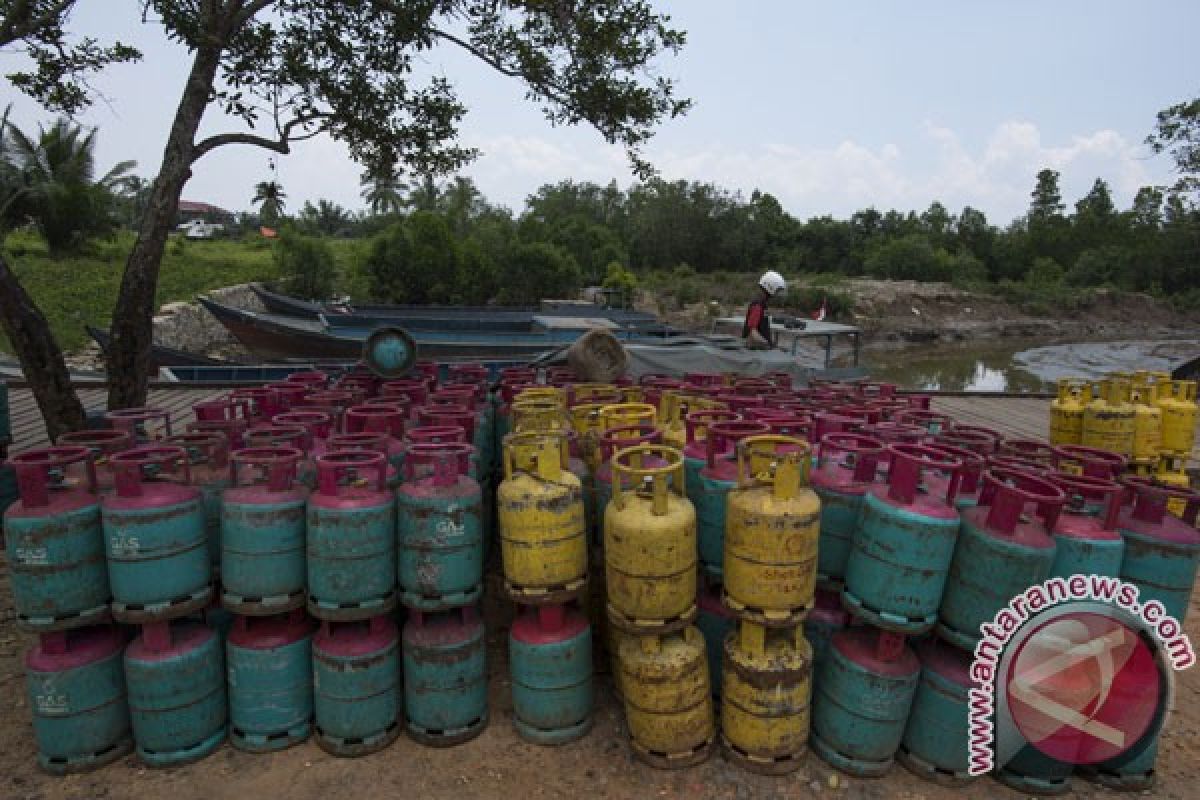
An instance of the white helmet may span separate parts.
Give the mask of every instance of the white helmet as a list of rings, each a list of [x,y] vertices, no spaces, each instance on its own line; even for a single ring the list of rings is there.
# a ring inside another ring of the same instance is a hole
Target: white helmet
[[[777,272],[773,271],[767,271],[760,277],[759,286],[770,296],[774,296],[786,292],[787,286],[785,279]]]

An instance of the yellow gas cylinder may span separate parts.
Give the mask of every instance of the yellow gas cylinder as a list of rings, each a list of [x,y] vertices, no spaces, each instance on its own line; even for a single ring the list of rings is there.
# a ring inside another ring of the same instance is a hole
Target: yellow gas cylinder
[[[607,404],[593,403],[583,403],[572,407],[569,413],[571,425],[580,456],[590,471],[594,473],[599,466],[601,455],[599,450],[598,441],[599,436],[604,430],[600,413]]]
[[[657,410],[652,404],[637,402],[605,405],[600,412],[602,430],[606,431],[616,427],[623,427],[633,425],[645,425],[654,426],[658,424]]]
[[[515,399],[512,405],[512,416],[511,431],[516,432],[538,432],[542,431],[565,432],[569,427],[566,413],[563,406],[553,399],[544,398],[534,399]]]
[[[1090,384],[1076,379],[1062,378],[1057,381],[1057,395],[1051,404],[1049,431],[1049,442],[1053,445],[1071,444],[1077,445],[1082,443],[1082,429],[1085,406],[1091,399]]]
[[[546,400],[555,402],[565,408],[566,406],[566,399],[564,391],[561,388],[553,386],[533,386],[521,390],[513,397],[513,402],[537,400]]]
[[[1161,447],[1163,414],[1161,408],[1155,403],[1156,395],[1154,387],[1137,381],[1133,387],[1131,399],[1135,412],[1134,437],[1132,459],[1132,463],[1152,464],[1156,462]]]
[[[683,418],[686,414],[692,398],[679,390],[665,389],[662,393],[658,417],[662,431],[662,440],[664,445],[682,450],[686,442],[686,435]]]
[[[804,636],[802,626],[773,629],[743,619],[724,641],[720,720],[722,749],[730,761],[752,772],[775,775],[791,773],[801,765],[809,737],[812,664],[812,648]]]
[[[1188,456],[1182,455],[1162,454],[1158,462],[1158,467],[1153,477],[1158,483],[1177,488],[1190,488],[1191,484],[1190,478],[1186,470]],[[1167,502],[1168,512],[1182,519],[1187,502],[1186,498],[1170,497]]]
[[[1105,378],[1099,382],[1099,389],[1095,391],[1093,399],[1085,406],[1082,430],[1081,444],[1117,453],[1128,458],[1132,456],[1134,440],[1135,412],[1133,405],[1129,402],[1130,390],[1129,383],[1121,379]]]
[[[798,438],[776,435],[750,436],[737,444],[738,487],[728,493],[724,553],[724,602],[737,616],[774,627],[799,625],[814,603],[821,502],[809,485],[810,445]]]
[[[619,398],[620,394],[615,384],[603,383],[580,383],[570,386],[570,401],[572,406],[580,404],[589,404],[603,400],[607,402],[615,402],[613,398],[615,394]]]
[[[682,768],[700,763],[709,757],[715,741],[715,728],[708,663],[703,636],[693,625],[676,632],[662,635],[621,637],[618,654],[618,671],[627,723],[635,756],[649,765],[660,768]]]
[[[642,402],[644,398],[644,394],[641,386],[637,385],[629,385],[627,386],[618,386],[617,388],[622,398],[622,403],[638,403]]]
[[[1193,449],[1196,429],[1197,413],[1197,385],[1195,381],[1171,380],[1163,384],[1159,397],[1159,405],[1162,410],[1162,450],[1171,454],[1188,454]]]
[[[582,488],[579,478],[564,468],[567,458],[567,439],[562,434],[535,433],[510,433],[504,440],[504,479],[497,488],[497,510],[501,541],[501,551],[506,588],[515,601],[526,603],[559,603],[577,597],[587,581],[587,546]]]
[[[604,547],[610,623],[634,634],[659,633],[683,629],[696,617],[697,571],[698,562],[695,511],[685,492],[682,455],[676,450],[656,445],[640,445],[615,452],[612,458],[612,496],[604,515]]]
[[[725,409],[726,405],[704,397],[669,389],[662,392],[662,408],[658,417],[663,431],[663,444],[682,450],[687,443],[686,416],[693,411],[718,408]]]

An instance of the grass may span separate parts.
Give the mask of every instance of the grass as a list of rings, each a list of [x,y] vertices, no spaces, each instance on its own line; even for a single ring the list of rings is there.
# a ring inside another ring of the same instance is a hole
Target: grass
[[[82,347],[89,339],[84,328],[85,324],[108,328],[126,260],[135,238],[132,232],[120,232],[113,240],[92,243],[81,253],[61,258],[51,258],[39,236],[28,232],[13,232],[4,243],[7,257],[24,286],[47,317],[60,346],[68,352]],[[162,261],[155,306],[178,301],[192,301],[196,295],[221,287],[253,281],[269,280],[277,276],[272,243],[260,238],[190,241],[172,234]],[[330,239],[343,284],[348,284],[359,242],[352,240]]]

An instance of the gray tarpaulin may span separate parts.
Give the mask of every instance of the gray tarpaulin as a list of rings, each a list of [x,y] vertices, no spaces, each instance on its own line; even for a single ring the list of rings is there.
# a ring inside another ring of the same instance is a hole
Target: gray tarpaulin
[[[724,373],[731,372],[747,376],[754,376],[777,371],[789,373],[801,383],[817,372],[829,377],[852,377],[863,374],[863,369],[823,370],[798,361],[797,356],[778,350],[752,350],[742,347],[739,340],[733,337],[709,336],[705,337],[675,337],[662,344],[624,344],[625,349],[629,357],[629,365],[626,375],[635,379],[647,374],[655,374],[681,377],[688,372]],[[536,359],[535,365],[540,366],[566,363],[564,348]],[[808,360],[803,354],[800,359]]]

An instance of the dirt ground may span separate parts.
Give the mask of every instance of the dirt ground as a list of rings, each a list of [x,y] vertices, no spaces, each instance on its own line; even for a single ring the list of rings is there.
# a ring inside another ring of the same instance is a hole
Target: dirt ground
[[[884,280],[859,278],[840,281],[832,290],[850,296],[854,307],[836,320],[861,327],[866,348],[887,349],[915,344],[993,341],[997,339],[1024,338],[1047,340],[1141,338],[1171,338],[1194,333],[1200,323],[1200,314],[1178,312],[1149,295],[1096,289],[1090,308],[1035,316],[996,295],[963,290],[946,283]],[[663,309],[664,321],[697,332],[708,332],[711,326],[707,299],[678,310]],[[744,303],[728,296],[729,285],[713,286],[713,297],[721,303],[723,313],[738,316],[744,313]],[[638,308],[659,313],[659,299],[652,291],[642,291],[638,298]],[[778,313],[804,314],[812,309],[792,309]],[[753,275],[740,285],[750,286]],[[803,287],[803,275],[796,282]],[[788,309],[786,297],[781,306]]]
[[[882,780],[859,780],[839,774],[810,752],[802,769],[787,777],[772,778],[749,774],[715,755],[706,765],[669,773],[647,767],[632,759],[619,704],[614,700],[608,675],[599,675],[595,726],[583,740],[561,747],[540,747],[524,743],[514,732],[505,653],[510,609],[489,586],[488,623],[491,722],[478,739],[450,750],[422,747],[404,736],[383,752],[357,760],[338,759],[325,754],[311,741],[275,755],[248,755],[226,745],[198,764],[166,770],[146,769],[132,756],[93,773],[60,778],[43,775],[37,768],[22,669],[22,655],[30,639],[16,630],[6,568],[0,563],[0,692],[0,797],[4,800],[56,800],[63,798],[118,800],[226,800],[364,800],[377,797],[412,798],[630,798],[836,798],[840,800],[944,800],[951,797],[1014,798],[1022,796],[986,777],[957,792],[927,783],[898,766]],[[1162,739],[1157,788],[1143,795],[1181,800],[1197,797],[1200,762],[1200,668],[1179,675],[1175,712]],[[1077,779],[1072,797],[1088,798],[1118,795]],[[1200,613],[1193,607],[1187,629],[1194,642],[1200,642]]]

